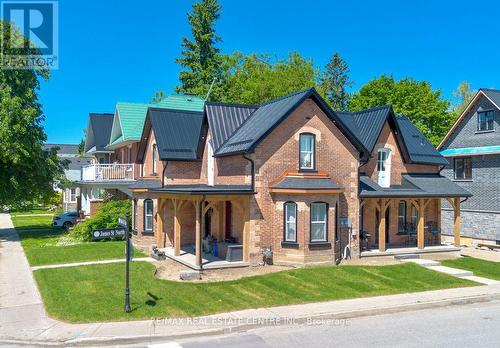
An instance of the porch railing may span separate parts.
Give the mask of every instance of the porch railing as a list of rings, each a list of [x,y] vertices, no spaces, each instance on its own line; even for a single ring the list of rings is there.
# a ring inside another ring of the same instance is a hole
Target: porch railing
[[[135,180],[134,168],[134,164],[98,164],[86,166],[82,168],[82,180],[87,181],[126,181]]]

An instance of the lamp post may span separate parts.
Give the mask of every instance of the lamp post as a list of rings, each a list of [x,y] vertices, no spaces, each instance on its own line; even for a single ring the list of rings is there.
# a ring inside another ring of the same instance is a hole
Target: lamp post
[[[126,274],[125,295],[125,304],[124,308],[127,313],[131,312],[130,301],[129,275],[129,271],[130,253],[131,253],[130,246],[130,239],[128,226],[129,218],[129,212],[127,212],[126,215],[125,221],[126,221],[125,225],[126,239]]]

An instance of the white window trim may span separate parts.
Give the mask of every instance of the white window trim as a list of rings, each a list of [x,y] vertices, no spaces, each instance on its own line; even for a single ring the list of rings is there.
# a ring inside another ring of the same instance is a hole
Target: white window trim
[[[285,221],[284,222],[284,241],[287,242],[297,242],[297,204],[294,202],[288,201],[290,202],[285,202],[284,217]],[[289,227],[293,224],[295,228],[294,231],[294,236],[293,240],[288,238]],[[294,221],[288,220],[288,212],[289,206],[293,206],[293,216],[295,219]]]
[[[157,153],[157,146],[156,144],[152,144],[152,174],[156,174],[157,164],[157,159],[156,161]]]
[[[313,242],[326,242],[328,237],[327,234],[327,228],[328,216],[327,218],[328,212],[328,205],[325,203],[319,202],[315,202],[317,203],[311,203],[310,212],[310,224],[311,228],[310,229],[310,241]],[[313,239],[312,236],[312,226],[315,224],[322,224],[324,227],[324,238],[320,239]],[[313,206],[323,206],[325,207],[324,212],[325,210],[324,220],[321,220],[313,221],[313,216],[312,212],[313,210]]]
[[[75,188],[70,188],[69,191],[69,202],[72,203],[76,203],[77,201],[77,189]],[[72,198],[72,191],[73,189],[75,193],[74,196],[74,201]]]
[[[299,168],[302,170],[314,170],[315,168],[315,135],[313,134],[307,133],[303,133],[299,135]],[[304,150],[302,150],[302,139],[306,137],[311,138],[312,140],[312,148],[310,151]],[[303,152],[305,154],[310,154],[311,158],[311,162],[309,167],[305,166],[302,165],[302,161],[301,161]]]
[[[144,201],[144,231],[148,232],[152,232],[153,231],[154,215],[154,204],[152,200],[148,199]],[[147,211],[147,203],[151,203],[152,207],[151,212],[152,210],[151,214],[148,214]],[[148,220],[149,217],[151,220],[151,228],[147,228],[148,224],[147,222]]]
[[[387,148],[380,148],[377,152],[377,182],[379,186],[384,187],[390,187],[391,177],[392,154],[391,149]],[[385,152],[386,157],[383,162],[380,161],[380,154]],[[384,170],[379,170],[381,162],[383,165]]]

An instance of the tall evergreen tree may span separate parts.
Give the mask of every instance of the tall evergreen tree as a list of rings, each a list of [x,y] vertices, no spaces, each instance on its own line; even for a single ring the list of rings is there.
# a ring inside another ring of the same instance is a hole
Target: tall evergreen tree
[[[325,97],[330,105],[334,110],[343,111],[347,111],[350,98],[350,95],[347,90],[348,87],[352,87],[353,83],[349,77],[350,70],[346,61],[341,57],[339,53],[335,53],[325,67],[326,68],[321,77],[319,88],[321,92]]]
[[[0,206],[21,206],[28,202],[41,201],[53,195],[53,183],[62,173],[62,166],[57,156],[57,149],[44,150],[42,146],[46,138],[42,124],[44,118],[38,96],[40,85],[40,79],[49,79],[49,72],[44,69],[30,69],[16,70],[0,69]],[[4,42],[28,40],[7,22],[0,21],[0,33]],[[26,54],[36,59],[39,51],[33,48],[26,48]],[[28,47],[28,45],[18,44],[18,47]]]
[[[177,92],[196,94],[201,97],[205,97],[209,91],[215,79],[215,85],[212,89],[209,99],[213,100],[218,98],[221,73],[222,60],[219,48],[215,45],[223,40],[215,32],[215,24],[220,15],[221,6],[217,0],[200,0],[192,6],[192,12],[188,14],[188,20],[191,26],[192,39],[183,36],[182,51],[182,57],[176,59],[176,62],[185,68],[180,74],[179,79],[181,84],[175,88]]]

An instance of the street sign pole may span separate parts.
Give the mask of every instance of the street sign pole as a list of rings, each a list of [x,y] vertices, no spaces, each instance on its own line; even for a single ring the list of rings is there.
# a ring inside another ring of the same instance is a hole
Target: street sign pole
[[[126,275],[125,296],[125,304],[124,308],[127,313],[131,312],[130,301],[129,277],[129,273],[130,251],[131,253],[130,247],[130,243],[129,238],[130,240],[128,225],[129,218],[129,214],[127,211],[126,216],[126,222],[124,228],[125,226],[126,236]]]

